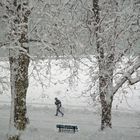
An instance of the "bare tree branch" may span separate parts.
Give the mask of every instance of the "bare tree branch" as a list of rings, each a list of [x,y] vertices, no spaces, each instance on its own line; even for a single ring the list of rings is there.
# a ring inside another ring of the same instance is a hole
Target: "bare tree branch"
[[[119,81],[114,88],[113,93],[114,95],[118,90],[128,79],[128,75],[132,76],[131,75],[139,68],[140,68],[140,58],[138,58],[137,61],[133,67],[129,70],[128,71],[128,72],[124,74],[124,75]],[[132,84],[136,84],[135,83],[140,81],[140,79],[134,78],[135,79],[131,80]],[[130,77],[129,80],[130,82]]]
[[[129,84],[132,85],[133,85],[139,82],[140,80],[140,76],[133,78],[132,78],[130,74],[128,77],[125,77],[129,80]]]

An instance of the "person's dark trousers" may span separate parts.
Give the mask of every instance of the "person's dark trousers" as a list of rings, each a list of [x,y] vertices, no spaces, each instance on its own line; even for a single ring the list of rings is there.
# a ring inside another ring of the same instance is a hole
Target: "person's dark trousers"
[[[60,109],[62,107],[57,107],[56,114],[57,117],[59,112],[62,116],[65,114],[61,112]]]

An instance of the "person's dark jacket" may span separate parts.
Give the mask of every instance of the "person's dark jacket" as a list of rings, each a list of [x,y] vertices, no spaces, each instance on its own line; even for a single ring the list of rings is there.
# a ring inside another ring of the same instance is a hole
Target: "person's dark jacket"
[[[55,102],[55,105],[60,108],[61,106],[61,101],[57,99]]]

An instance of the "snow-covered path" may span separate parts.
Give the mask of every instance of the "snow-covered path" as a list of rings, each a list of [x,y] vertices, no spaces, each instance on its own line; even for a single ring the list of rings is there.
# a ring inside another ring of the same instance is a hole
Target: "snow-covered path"
[[[135,113],[119,111],[114,111],[112,116],[113,120],[113,129],[111,130],[106,130],[105,132],[101,132],[99,131],[100,125],[100,121],[99,114],[98,114],[94,112],[82,109],[81,110],[77,109],[66,109],[65,107],[65,116],[63,117],[58,117],[54,116],[55,112],[55,108],[49,108],[45,107],[41,108],[29,107],[28,112],[30,120],[30,124],[26,132],[23,136],[23,140],[140,140],[140,114],[135,112]],[[9,107],[7,106],[1,106],[0,109],[0,140],[5,140],[5,136],[8,130],[9,114]],[[66,124],[76,124],[80,130],[74,134],[72,133],[59,133],[55,125],[59,123]]]

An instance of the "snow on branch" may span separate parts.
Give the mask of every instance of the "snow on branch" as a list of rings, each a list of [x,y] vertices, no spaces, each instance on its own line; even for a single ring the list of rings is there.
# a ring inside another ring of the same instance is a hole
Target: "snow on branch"
[[[10,42],[0,42],[0,48],[6,47],[5,46],[10,44]]]
[[[140,77],[135,77],[137,78],[132,78],[128,79],[130,84],[132,85],[140,81]]]
[[[128,80],[130,81],[128,82],[132,85],[140,81],[140,77],[132,78],[131,77],[133,73],[137,70],[138,70],[139,67],[140,69],[140,57],[139,57],[136,62],[131,69],[128,70],[115,86],[113,92],[114,95],[124,83]]]
[[[130,85],[132,85],[140,81],[140,76],[138,75],[137,74],[135,78],[132,78],[130,74],[128,74],[129,75],[126,75],[127,80],[128,79]]]

